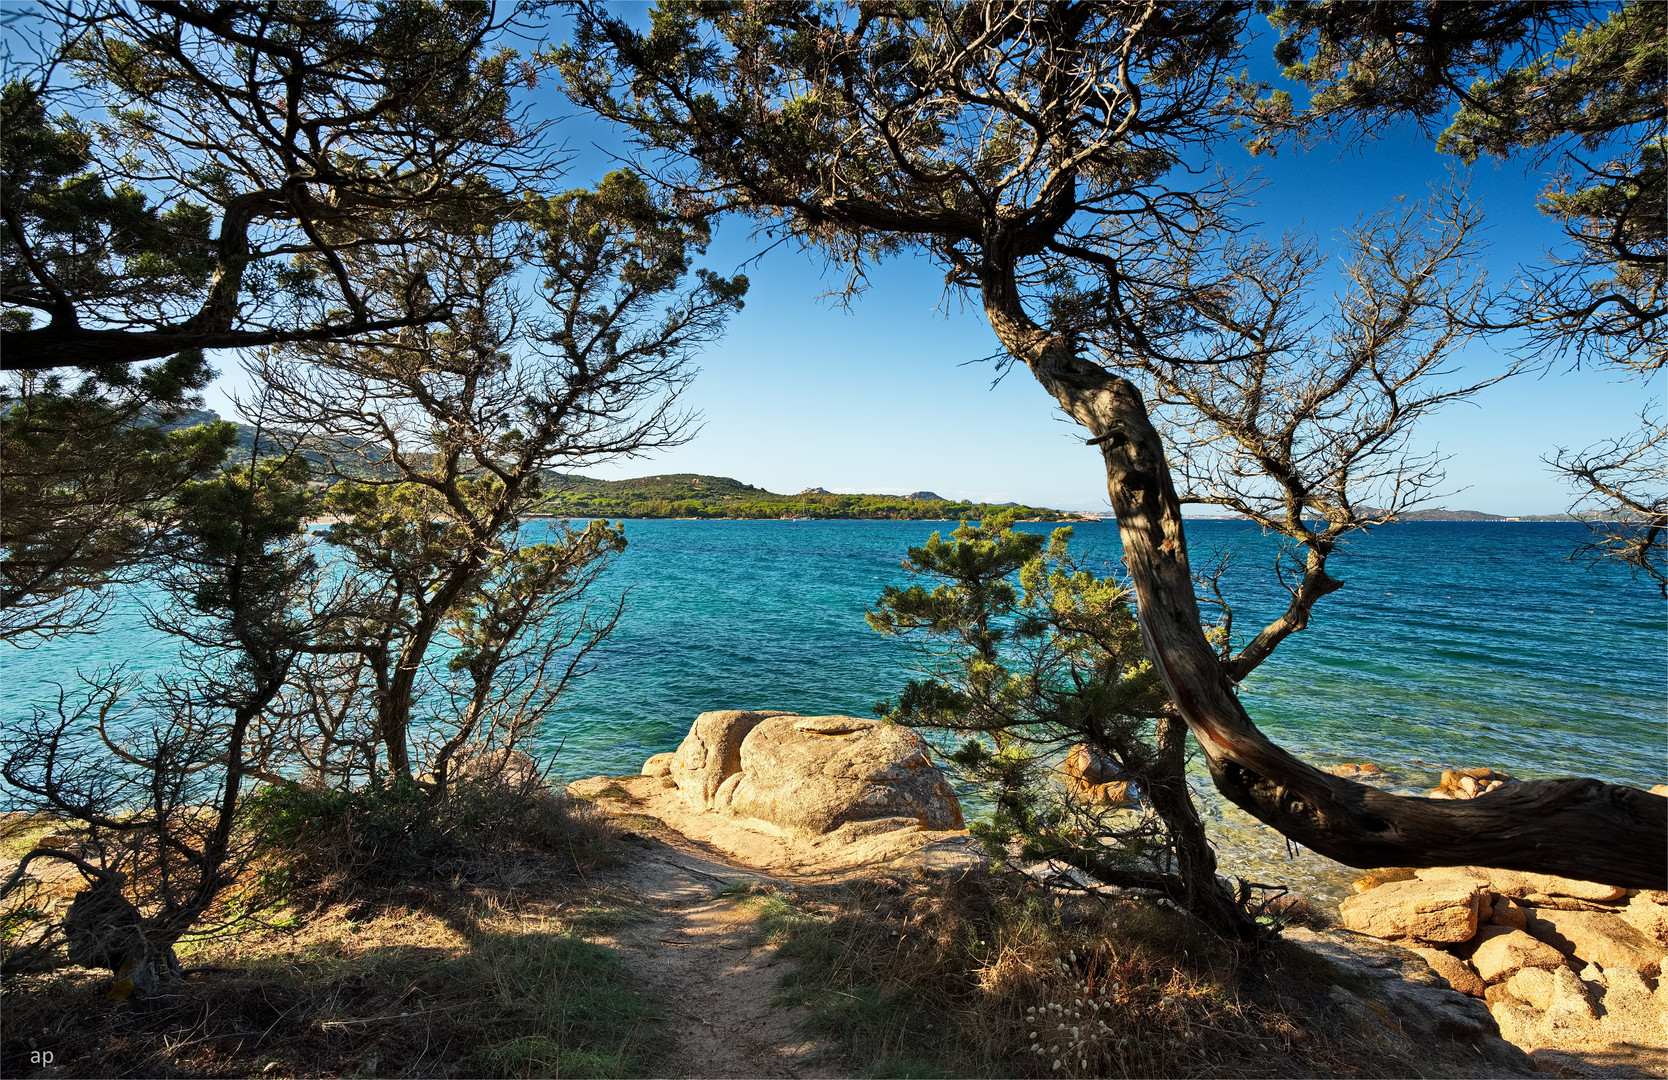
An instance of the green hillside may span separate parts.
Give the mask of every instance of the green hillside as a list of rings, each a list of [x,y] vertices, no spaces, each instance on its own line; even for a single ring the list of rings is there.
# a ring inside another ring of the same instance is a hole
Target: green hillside
[[[547,472],[544,478],[545,499],[537,512],[560,517],[654,518],[843,519],[954,520],[963,517],[982,518],[991,510],[1012,508],[1023,518],[1049,521],[1079,520],[1079,514],[1009,503],[995,504],[942,499],[925,490],[910,496],[832,493],[819,488],[798,494],[779,494],[726,477],[687,473],[667,474],[616,481],[600,480],[578,474]],[[205,410],[190,410],[167,426],[175,428],[219,420],[215,413]],[[237,423],[238,447],[233,456],[247,456],[255,443],[255,428]],[[273,454],[296,442],[280,433],[262,437],[263,453]],[[321,469],[331,448],[311,441],[301,453]],[[353,453],[341,453],[341,461],[348,472],[359,474]]]
[[[578,475],[550,473],[546,480],[547,496],[539,511],[555,516],[627,518],[870,519],[923,520],[982,518],[989,510],[1013,507],[1021,517],[1043,520],[1076,520],[1078,515],[1046,508],[868,494],[839,494],[817,490],[792,495],[775,493],[725,477],[679,473],[608,482]]]

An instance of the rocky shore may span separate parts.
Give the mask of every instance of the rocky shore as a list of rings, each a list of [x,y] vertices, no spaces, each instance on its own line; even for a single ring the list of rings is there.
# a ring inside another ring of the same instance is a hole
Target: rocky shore
[[[1474,867],[1380,870],[1364,875],[1309,855],[1308,875],[1330,882],[1355,880],[1337,906],[1339,930],[1286,929],[1287,938],[1348,975],[1355,989],[1337,988],[1340,1008],[1383,1013],[1408,1037],[1456,1040],[1508,1075],[1531,1069],[1572,1076],[1668,1076],[1668,983],[1661,981],[1668,938],[1668,892],[1632,890],[1544,875]],[[839,876],[914,868],[969,869],[986,863],[965,832],[957,799],[918,733],[872,720],[835,716],[807,717],[771,710],[702,713],[676,751],[653,756],[636,777],[599,777],[569,785],[569,792],[620,813],[647,816],[745,867],[814,876]],[[1490,768],[1445,771],[1432,797],[1474,798],[1513,780]],[[1395,783],[1398,778],[1371,764],[1336,766],[1364,782]],[[1106,778],[1076,777],[1085,784]]]
[[[1382,870],[1360,878],[1357,894],[1339,905],[1343,927],[1392,942],[1418,954],[1456,990],[1486,1002],[1504,1038],[1536,1056],[1560,1060],[1567,1070],[1579,1064],[1634,1067],[1646,1075],[1668,1074],[1668,984],[1660,979],[1668,940],[1668,892],[1632,890],[1552,876],[1476,867]]]

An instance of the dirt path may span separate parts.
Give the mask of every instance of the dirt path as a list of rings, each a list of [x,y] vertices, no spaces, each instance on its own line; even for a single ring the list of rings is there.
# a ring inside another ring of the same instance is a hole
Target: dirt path
[[[714,895],[737,882],[791,884],[760,872],[737,868],[690,845],[658,839],[640,847],[628,866],[611,876],[610,885],[627,890],[648,916],[596,941],[616,946],[647,992],[668,1011],[666,1030],[673,1043],[656,1064],[654,1075],[668,1077],[831,1077],[841,1075],[831,1062],[810,1062],[815,1046],[795,1030],[805,1014],[801,1007],[773,1004],[778,980],[787,968],[772,946],[756,944],[759,926],[756,910],[739,899]]]

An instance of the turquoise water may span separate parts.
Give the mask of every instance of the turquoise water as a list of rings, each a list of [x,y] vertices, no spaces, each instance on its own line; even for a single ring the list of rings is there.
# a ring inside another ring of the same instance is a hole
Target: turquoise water
[[[1347,587],[1322,601],[1310,629],[1289,639],[1242,687],[1247,710],[1271,735],[1320,764],[1370,760],[1420,775],[1426,766],[1491,765],[1528,777],[1575,775],[1646,785],[1667,779],[1665,603],[1619,568],[1572,562],[1566,556],[1585,531],[1579,525],[1530,523],[1408,523],[1360,537],[1333,565]],[[904,549],[947,525],[915,522],[627,521],[629,548],[601,582],[603,590],[628,592],[626,616],[543,738],[548,750],[563,745],[558,771],[570,777],[635,769],[647,755],[674,747],[696,714],[709,709],[751,707],[869,715],[875,700],[895,694],[907,676],[908,647],[868,630],[862,615],[885,585],[907,580],[899,565]],[[167,670],[173,647],[128,608],[109,617],[98,633],[3,656],[5,714],[12,716],[82,670],[124,661],[135,673]],[[1234,557],[1225,591],[1240,609],[1236,626],[1248,633],[1284,607],[1284,593],[1268,566],[1275,543],[1249,524],[1195,520],[1187,528],[1195,560],[1216,549]],[[1119,549],[1115,525],[1076,525],[1074,546],[1095,560],[1115,560]]]
[[[1571,562],[1567,555],[1585,533],[1580,525],[1529,523],[1409,523],[1361,536],[1333,565],[1347,587],[1322,601],[1310,629],[1289,639],[1242,688],[1246,709],[1276,739],[1319,765],[1370,760],[1395,773],[1405,791],[1427,786],[1442,767],[1488,765],[1526,778],[1579,775],[1644,786],[1667,780],[1665,602],[1618,567]],[[546,751],[562,746],[556,769],[567,778],[634,771],[648,755],[676,747],[697,712],[723,707],[869,715],[875,700],[894,695],[908,676],[909,649],[866,628],[862,615],[884,586],[908,579],[898,564],[906,548],[951,525],[915,522],[631,521],[625,527],[630,547],[600,583],[604,591],[628,591],[626,616],[541,740]],[[160,672],[172,664],[172,646],[128,608],[111,616],[97,634],[3,656],[5,715],[13,716],[83,670],[125,661],[133,672]],[[1247,523],[1196,520],[1187,526],[1196,563],[1213,550],[1233,557],[1224,590],[1239,609],[1236,626],[1249,634],[1284,607],[1285,595],[1269,566],[1275,543]],[[1074,546],[1095,559],[1115,562],[1119,549],[1115,525],[1078,524]],[[538,540],[547,526],[535,524],[527,539]]]
[[[1636,784],[1664,780],[1664,704],[1668,699],[1663,602],[1617,568],[1574,565],[1566,556],[1584,530],[1558,524],[1414,523],[1380,531],[1359,541],[1335,565],[1347,588],[1325,599],[1311,628],[1289,640],[1242,688],[1246,708],[1272,735],[1322,764],[1366,760],[1412,767],[1490,764],[1527,776],[1587,775]],[[905,679],[908,649],[867,629],[861,615],[885,585],[906,579],[898,564],[905,547],[923,541],[935,526],[892,522],[643,522],[627,523],[630,547],[609,582],[632,587],[626,619],[557,728],[567,737],[562,771],[575,775],[632,768],[647,755],[674,747],[695,714],[708,708],[761,707],[868,715],[874,701],[894,694]],[[1283,608],[1285,595],[1267,564],[1275,545],[1251,525],[1204,520],[1188,525],[1193,550],[1223,549],[1235,557],[1226,592],[1240,609],[1237,626],[1250,631]],[[1091,557],[1112,561],[1120,550],[1113,524],[1078,525],[1074,544]]]

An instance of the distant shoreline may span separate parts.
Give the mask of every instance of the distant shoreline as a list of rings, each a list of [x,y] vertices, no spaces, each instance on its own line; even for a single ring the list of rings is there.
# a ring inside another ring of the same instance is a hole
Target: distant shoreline
[[[878,516],[802,517],[667,516],[632,514],[554,513],[541,511],[524,515],[529,520],[626,520],[821,523],[849,521],[908,522],[953,522],[962,520],[958,517],[914,518]],[[1627,524],[1629,519],[1535,516],[1529,517],[1453,518],[1414,518],[1375,523],[1379,525],[1475,524]],[[1015,519],[1017,523],[1070,525],[1074,524],[1117,523],[1112,514],[1098,515],[1092,512],[1078,512],[1072,516]],[[1229,522],[1254,524],[1252,519],[1236,516],[1210,515],[1186,515],[1183,522]],[[312,529],[341,523],[344,519],[332,515],[304,519],[303,526]]]

